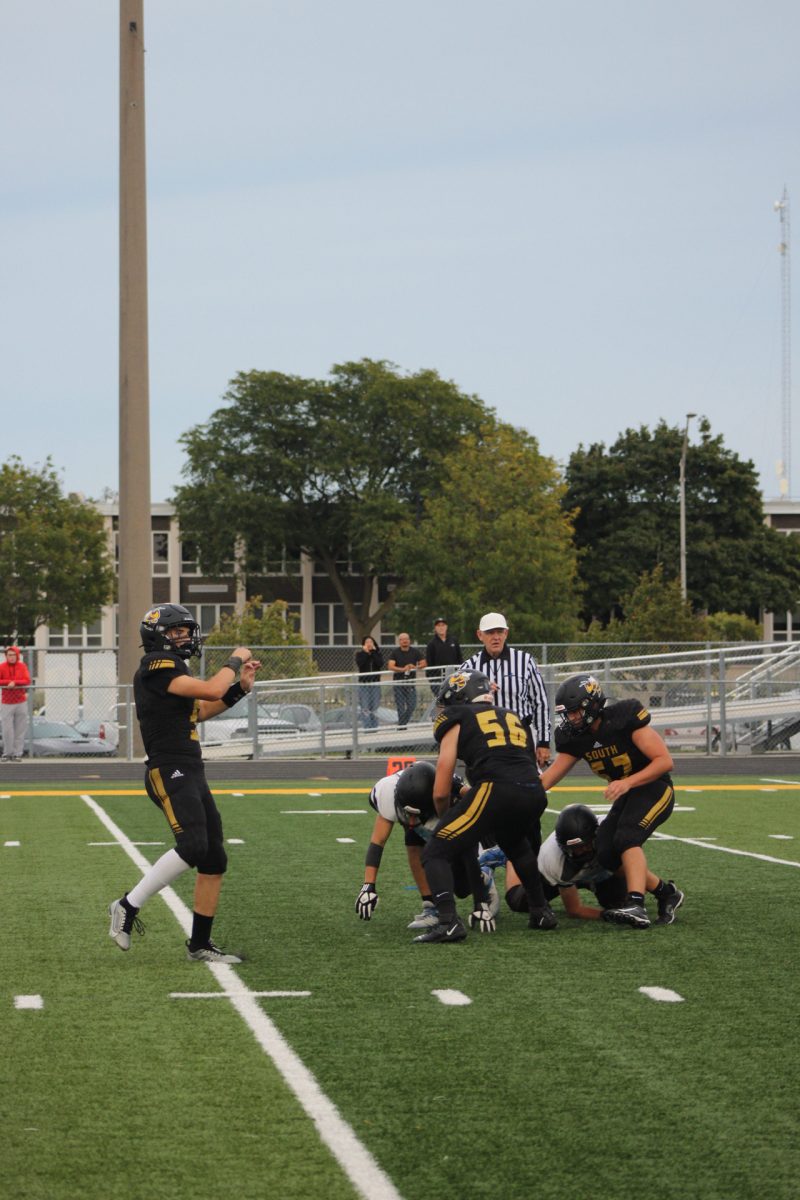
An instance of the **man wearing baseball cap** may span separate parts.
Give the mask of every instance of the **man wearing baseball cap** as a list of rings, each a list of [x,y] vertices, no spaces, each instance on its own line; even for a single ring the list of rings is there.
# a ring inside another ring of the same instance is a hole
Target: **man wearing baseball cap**
[[[437,696],[444,679],[446,666],[458,666],[463,658],[461,648],[457,640],[448,633],[448,622],[446,617],[438,616],[434,621],[434,635],[426,648],[425,656],[427,664],[426,672],[433,694]]]
[[[495,611],[484,614],[480,619],[477,635],[484,648],[461,664],[462,669],[482,671],[496,687],[496,703],[515,713],[530,730],[538,764],[542,770],[550,761],[551,724],[546,690],[535,660],[528,652],[516,649],[507,645],[509,630],[504,614]]]

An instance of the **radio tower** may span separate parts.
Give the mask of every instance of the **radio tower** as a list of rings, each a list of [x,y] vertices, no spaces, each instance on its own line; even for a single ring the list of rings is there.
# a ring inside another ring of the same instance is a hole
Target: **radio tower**
[[[788,192],[785,185],[782,198],[774,203],[774,209],[779,215],[781,227],[781,240],[779,244],[781,259],[782,339],[781,393],[782,461],[778,467],[780,496],[787,498],[791,497],[791,256],[790,209]]]

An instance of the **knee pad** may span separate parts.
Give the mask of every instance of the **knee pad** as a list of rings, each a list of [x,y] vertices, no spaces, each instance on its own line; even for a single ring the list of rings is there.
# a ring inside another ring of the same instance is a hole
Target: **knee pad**
[[[209,853],[209,844],[207,832],[203,827],[194,826],[187,829],[182,829],[180,833],[176,834],[176,849],[181,858],[191,867],[195,868],[206,859]]]
[[[204,859],[196,864],[199,873],[211,875],[221,875],[226,874],[228,859],[223,843],[212,839],[209,845],[207,853]]]
[[[529,908],[528,899],[524,888],[520,883],[509,889],[505,894],[505,899],[508,906],[513,912],[528,912]]]

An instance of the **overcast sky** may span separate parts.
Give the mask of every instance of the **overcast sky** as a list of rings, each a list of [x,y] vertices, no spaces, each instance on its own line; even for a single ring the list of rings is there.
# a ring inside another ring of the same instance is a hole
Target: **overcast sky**
[[[332,364],[366,356],[387,359],[410,371],[430,366],[538,437],[542,451],[563,463],[579,443],[612,442],[626,427],[684,422],[686,412],[705,413],[728,447],[757,464],[766,497],[777,496],[781,438],[781,225],[772,205],[787,185],[800,228],[800,72],[798,0],[558,0],[223,0],[145,0],[149,221],[152,498],[166,500],[181,477],[180,434],[218,408],[228,381],[239,370],[268,369],[324,378]],[[2,375],[5,450],[32,465],[51,456],[68,488],[94,497],[118,484],[118,5],[111,0],[0,0]],[[800,496],[800,414],[794,413],[792,496]]]

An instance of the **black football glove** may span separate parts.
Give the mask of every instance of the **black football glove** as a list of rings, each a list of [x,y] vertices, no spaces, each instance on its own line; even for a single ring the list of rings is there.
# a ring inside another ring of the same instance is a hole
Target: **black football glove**
[[[451,801],[457,801],[460,797],[460,793],[466,782],[464,778],[455,772],[452,777],[451,788]]]
[[[364,883],[357,897],[355,904],[355,909],[360,919],[368,921],[370,920],[378,903],[378,895],[374,885],[370,883]]]

